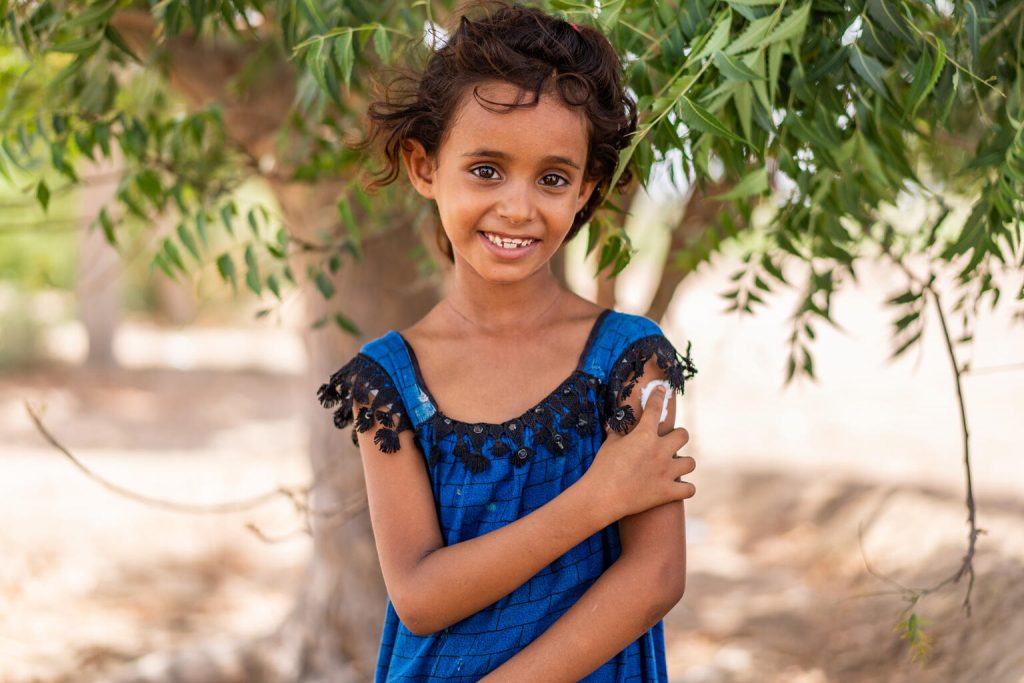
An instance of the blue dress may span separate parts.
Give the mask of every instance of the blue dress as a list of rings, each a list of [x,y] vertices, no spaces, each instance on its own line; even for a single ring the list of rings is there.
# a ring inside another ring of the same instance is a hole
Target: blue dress
[[[354,422],[353,434],[376,428],[374,440],[384,454],[399,450],[398,432],[409,429],[426,460],[443,542],[450,545],[493,531],[544,505],[581,478],[606,437],[602,424],[625,434],[637,420],[629,405],[619,405],[630,395],[653,355],[673,389],[682,394],[685,381],[697,373],[688,355],[680,355],[654,322],[646,317],[605,310],[597,317],[573,373],[540,402],[516,418],[499,424],[458,422],[441,413],[423,380],[413,348],[394,330],[368,343],[318,390],[321,405],[334,409],[334,424],[341,429]],[[402,624],[388,597],[374,682],[409,681],[470,683],[479,679],[523,649],[567,611],[622,552],[616,522],[576,545],[511,593],[486,608],[442,630],[425,636],[415,635]],[[589,683],[667,682],[662,620],[583,680]],[[353,400],[362,407],[353,415]]]

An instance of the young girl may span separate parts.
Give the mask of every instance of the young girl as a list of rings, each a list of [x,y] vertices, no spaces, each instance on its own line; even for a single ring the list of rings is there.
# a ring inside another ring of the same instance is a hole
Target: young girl
[[[598,32],[516,4],[475,19],[463,16],[444,46],[434,52],[408,101],[371,104],[369,141],[384,138],[390,183],[403,163],[413,188],[436,204],[453,268],[449,292],[421,321],[368,342],[318,390],[339,429],[351,424],[363,461],[371,522],[388,597],[375,681],[667,681],[662,617],[679,601],[685,584],[684,499],[694,495],[695,487],[679,478],[695,469],[693,458],[673,455],[689,440],[685,428],[674,429],[675,397],[696,371],[648,318],[602,309],[564,288],[551,272],[550,260],[602,204],[621,150],[636,127],[635,105],[623,90],[620,63],[610,43]]]

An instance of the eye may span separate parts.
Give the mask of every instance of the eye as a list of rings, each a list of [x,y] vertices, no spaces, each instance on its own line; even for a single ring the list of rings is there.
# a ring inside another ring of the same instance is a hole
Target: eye
[[[470,173],[472,173],[478,177],[489,180],[494,178],[495,168],[489,165],[481,165],[470,169]],[[485,170],[493,175],[481,175],[475,173],[481,170]]]
[[[562,187],[572,184],[569,180],[560,175],[552,173],[544,176],[543,179],[554,178],[557,180],[561,180],[565,184],[548,184],[549,187]]]

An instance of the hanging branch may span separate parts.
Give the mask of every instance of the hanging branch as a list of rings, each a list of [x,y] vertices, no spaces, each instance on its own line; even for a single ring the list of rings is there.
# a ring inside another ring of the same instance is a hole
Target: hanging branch
[[[361,491],[351,496],[338,508],[327,510],[315,510],[310,503],[310,495],[323,481],[327,468],[316,473],[310,485],[295,487],[279,486],[274,489],[248,498],[211,504],[196,504],[158,498],[137,492],[110,481],[95,473],[58,440],[43,423],[38,410],[25,400],[25,408],[36,428],[45,440],[66,457],[75,467],[89,478],[115,494],[155,508],[193,514],[220,514],[250,511],[280,497],[288,498],[296,512],[302,515],[303,523],[297,529],[282,536],[272,537],[264,533],[251,522],[246,524],[247,528],[265,542],[278,542],[301,532],[312,536],[313,517],[335,521],[338,525],[343,524],[365,509],[367,505],[365,492]]]

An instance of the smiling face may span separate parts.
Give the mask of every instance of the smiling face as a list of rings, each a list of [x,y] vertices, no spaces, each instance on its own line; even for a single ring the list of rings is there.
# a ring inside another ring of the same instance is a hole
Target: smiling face
[[[587,121],[581,110],[570,109],[555,97],[543,93],[536,105],[497,112],[488,110],[477,101],[469,87],[463,97],[435,160],[428,157],[419,141],[409,139],[402,153],[410,180],[420,194],[436,201],[444,230],[452,244],[457,269],[467,267],[488,282],[511,282],[521,280],[545,267],[570,230],[576,213],[584,207],[597,181],[584,179],[588,147]],[[502,81],[481,84],[477,91],[484,100],[503,103],[516,101],[518,88]]]

